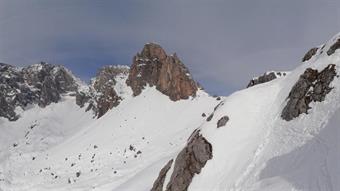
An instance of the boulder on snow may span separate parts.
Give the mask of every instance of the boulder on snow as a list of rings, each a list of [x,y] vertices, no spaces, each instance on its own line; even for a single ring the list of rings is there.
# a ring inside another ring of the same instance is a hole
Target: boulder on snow
[[[221,127],[227,125],[225,124],[229,121],[229,117],[228,116],[224,116],[218,120],[217,124],[217,128]]]
[[[307,114],[310,108],[309,104],[314,101],[315,102],[320,102],[324,101],[326,96],[332,89],[330,85],[336,75],[335,65],[331,64],[324,69],[320,72],[311,68],[307,68],[293,87],[289,94],[287,104],[284,108],[281,115],[282,119],[289,121],[299,116],[300,114],[305,113]]]
[[[179,59],[176,54],[168,56],[160,45],[152,43],[147,43],[144,47],[141,53],[139,53],[134,57],[132,66],[131,67],[128,79],[126,83],[132,88],[134,96],[138,96],[146,85],[155,86],[157,90],[168,96],[171,100],[176,101],[182,99],[187,99],[191,96],[195,96],[198,89],[198,84],[192,79],[190,74],[188,70],[184,65]]]

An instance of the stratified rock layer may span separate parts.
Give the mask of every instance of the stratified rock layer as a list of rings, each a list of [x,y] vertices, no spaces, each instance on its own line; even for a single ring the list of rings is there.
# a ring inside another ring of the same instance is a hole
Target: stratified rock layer
[[[283,120],[289,121],[297,117],[303,113],[307,113],[310,108],[309,104],[314,101],[315,102],[320,102],[324,101],[326,96],[332,89],[330,85],[336,75],[335,65],[331,64],[326,67],[325,69],[320,72],[316,70],[309,68],[301,75],[299,79],[293,87],[289,94],[288,98],[288,102],[282,112],[281,116]]]
[[[192,79],[190,74],[188,70],[182,63],[176,55],[176,54],[168,56],[165,51],[157,44],[150,43],[145,45],[141,53],[138,54],[134,57],[132,66],[131,67],[127,83],[131,87],[133,91],[133,95],[136,96],[140,94],[144,88],[144,87],[148,85],[152,86],[156,86],[156,89],[168,96],[171,100],[176,101],[182,99],[186,99],[191,96],[195,96],[198,89],[197,83]]]

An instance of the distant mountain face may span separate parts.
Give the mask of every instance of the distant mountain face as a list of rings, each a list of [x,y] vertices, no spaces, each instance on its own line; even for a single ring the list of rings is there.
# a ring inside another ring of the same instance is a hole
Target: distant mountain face
[[[246,88],[226,97],[213,97],[202,90],[175,53],[169,56],[160,45],[152,43],[146,44],[141,51],[134,56],[131,66],[106,66],[100,69],[88,85],[82,83],[72,73],[62,66],[42,63],[20,68],[0,63],[0,132],[0,161],[0,190],[105,190],[130,191],[134,190],[171,191],[203,190],[216,191],[223,190],[246,191],[283,191],[290,190],[327,191],[340,190],[338,143],[340,136],[338,127],[340,106],[340,51],[340,33],[322,46],[313,48],[306,53],[295,70],[287,72],[268,72],[251,80]]]
[[[0,113],[0,117],[5,117],[10,120],[17,120],[19,117],[15,111],[17,107],[23,109],[30,104],[37,104],[41,107],[44,107],[52,103],[57,103],[61,98],[62,94],[73,92],[76,92],[79,86],[76,81],[75,77],[65,68],[62,66],[57,66],[44,63],[40,63],[23,68],[19,68],[5,64],[0,64],[0,100],[1,104]]]
[[[146,86],[155,86],[157,90],[168,96],[171,100],[176,101],[183,99],[187,99],[191,96],[195,96],[198,89],[198,85],[192,78],[188,70],[175,54],[168,56],[160,45],[152,43],[146,44],[141,52],[134,56],[133,63],[130,68],[126,66],[108,66],[100,69],[96,76],[92,81],[89,87],[88,91],[80,91],[77,95],[77,104],[82,107],[86,103],[88,103],[86,110],[93,110],[98,118],[104,115],[109,110],[118,105],[125,97],[117,92],[116,85],[122,86],[127,85],[126,89],[131,88],[133,96],[139,96]]]
[[[41,108],[53,103],[57,103],[61,98],[63,94],[74,94],[76,97],[76,103],[81,107],[86,106],[85,111],[94,111],[94,115],[98,118],[102,117],[107,111],[118,105],[125,95],[127,87],[120,94],[117,89],[127,85],[132,91],[134,96],[138,96],[146,86],[155,86],[157,90],[168,96],[171,100],[176,101],[183,99],[187,99],[191,96],[195,96],[198,89],[198,85],[192,78],[188,70],[175,54],[168,56],[160,45],[152,43],[148,43],[144,47],[142,51],[135,56],[131,68],[127,66],[107,66],[100,69],[97,74],[92,80],[90,85],[84,87],[71,72],[64,67],[45,63],[36,64],[23,68],[19,68],[5,64],[0,64],[0,74],[1,88],[0,101],[3,106],[0,110],[0,116],[5,117],[10,120],[17,120],[19,117],[14,110],[18,107],[24,109],[29,104],[38,104]]]

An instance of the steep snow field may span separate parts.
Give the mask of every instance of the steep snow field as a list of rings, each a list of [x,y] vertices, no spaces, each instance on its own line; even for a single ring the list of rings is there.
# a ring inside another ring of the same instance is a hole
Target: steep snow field
[[[325,53],[318,54],[308,62],[306,62],[285,77],[235,93],[224,100],[222,106],[215,112],[214,119],[201,126],[202,133],[212,145],[213,151],[213,158],[206,164],[201,173],[194,178],[188,190],[242,190],[246,191],[251,190],[292,190],[325,191],[339,190],[340,175],[339,170],[340,163],[339,146],[339,113],[340,95],[339,91],[340,85],[339,77],[335,77],[331,85],[334,89],[327,95],[325,102],[317,102],[312,104],[308,114],[303,114],[289,122],[282,120],[280,116],[291,88],[297,81],[300,75],[309,67],[321,71],[330,64],[336,64],[336,71],[340,70],[340,54],[337,52],[330,56]],[[217,129],[216,122],[224,115],[229,116],[230,120],[225,127]],[[323,49],[327,50],[338,38],[334,38]]]
[[[158,169],[163,165],[163,158],[168,159],[172,153],[182,147],[193,129],[199,126],[204,119],[202,113],[211,112],[218,101],[201,90],[195,98],[174,102],[154,88],[149,87],[140,96],[125,98],[119,106],[113,109],[101,118],[97,120],[93,120],[90,112],[84,114],[84,108],[80,109],[70,97],[61,103],[52,105],[44,109],[33,108],[25,112],[21,119],[14,123],[2,121],[1,128],[11,132],[2,134],[11,138],[0,140],[8,145],[3,150],[9,150],[9,152],[2,155],[0,188],[7,190],[89,190],[95,189],[102,190],[109,190],[119,186],[123,187],[127,180],[133,177],[137,178],[142,171],[151,171],[146,168],[155,166],[153,170],[142,177],[144,185],[151,185],[158,173]],[[25,132],[30,130],[30,124],[39,124],[30,131],[38,131],[34,136],[34,144],[30,146],[25,145]],[[45,143],[45,139],[50,140],[49,144]],[[160,160],[162,161],[159,165],[154,165]],[[18,146],[11,145],[18,142]],[[11,127],[20,128],[20,131]],[[44,111],[38,114],[39,110]]]
[[[199,129],[204,138],[212,145],[212,159],[207,161],[201,172],[195,175],[188,190],[217,191],[288,191],[335,191],[340,190],[340,132],[339,128],[340,116],[340,78],[336,76],[330,86],[334,87],[323,102],[313,102],[309,111],[288,122],[281,118],[281,113],[287,102],[288,94],[301,75],[308,68],[322,70],[330,64],[335,64],[337,73],[340,69],[340,50],[329,56],[325,53],[338,38],[338,34],[324,46],[324,53],[321,49],[308,61],[303,63],[284,77],[237,92],[221,100],[212,97],[199,89],[196,97],[174,102],[153,87],[148,87],[138,96],[132,98],[130,89],[125,84],[125,77],[121,75],[118,81],[119,93],[123,98],[122,102],[99,119],[93,119],[92,113],[76,106],[73,96],[65,96],[62,102],[48,106],[44,109],[34,106],[26,111],[21,111],[21,118],[14,123],[0,118],[0,190],[8,191],[27,190],[108,190],[121,191],[150,190],[161,169],[170,159],[174,159],[186,144],[188,138],[195,129]],[[217,128],[218,120],[227,115],[229,119],[225,126]],[[164,188],[169,183],[173,165],[166,174]],[[214,114],[210,122],[206,119],[210,114]]]

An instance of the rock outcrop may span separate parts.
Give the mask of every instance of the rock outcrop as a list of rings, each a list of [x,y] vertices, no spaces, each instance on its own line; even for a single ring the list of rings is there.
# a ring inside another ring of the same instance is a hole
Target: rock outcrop
[[[0,116],[8,119],[12,121],[17,120],[19,116],[15,112],[15,108],[18,107],[24,108],[29,104],[37,104],[42,107],[44,107],[52,103],[57,103],[60,99],[62,94],[76,90],[78,86],[73,75],[68,70],[63,67],[49,64],[42,62],[42,63],[33,65],[20,69],[7,64],[0,64],[0,101],[1,103]]]
[[[164,183],[166,176],[166,175],[171,167],[173,162],[173,160],[170,160],[161,170],[158,177],[154,183],[152,188],[151,191],[162,191],[163,189]]]
[[[308,61],[310,59],[317,53],[318,49],[317,47],[313,47],[315,48],[311,48],[304,56],[302,60],[302,62]]]
[[[284,72],[268,72],[264,74],[263,75],[253,79],[248,83],[247,88],[260,84],[268,82],[281,77],[286,76],[286,73]]]
[[[307,114],[310,108],[309,104],[312,102],[320,102],[324,101],[326,96],[332,89],[330,85],[334,78],[337,74],[335,69],[335,65],[331,64],[324,69],[320,72],[311,68],[307,68],[293,87],[289,94],[287,104],[283,110],[281,116],[283,120],[289,121],[299,116],[300,114],[305,113]]]
[[[169,191],[186,191],[195,175],[200,173],[202,168],[205,166],[208,160],[212,159],[213,156],[212,151],[212,145],[201,135],[199,130],[196,130],[192,135],[189,140],[186,146],[178,155],[176,159],[174,164],[174,168],[168,184],[167,183],[166,190]],[[159,176],[154,184],[155,185],[159,185],[162,183],[158,180],[163,180]],[[160,176],[164,174],[163,172]]]
[[[95,115],[99,118],[103,116],[106,112],[119,104],[122,98],[118,94],[115,88],[116,82],[117,84],[116,78],[122,75],[127,76],[129,72],[129,68],[124,66],[105,66],[99,70],[96,76],[92,81],[88,91],[78,91],[76,97],[76,102],[79,106],[84,107],[85,103],[89,103],[87,109],[87,111],[91,109],[95,112]]]
[[[145,45],[141,53],[138,53],[133,59],[133,63],[131,67],[127,83],[133,90],[133,95],[138,96],[147,85],[151,86],[155,86],[157,90],[168,96],[171,100],[176,101],[182,99],[187,99],[191,96],[195,96],[198,89],[198,85],[192,78],[188,70],[179,59],[176,54],[168,56],[161,46],[153,43],[150,43]]]
[[[340,48],[340,39],[336,39],[338,40],[331,46],[327,52],[328,57],[329,56],[333,54],[333,52],[334,54],[336,50]]]
[[[61,97],[60,95],[64,93],[70,92],[74,92],[77,90],[78,86],[73,75],[65,68],[63,66],[59,66],[48,64],[44,62],[39,63],[41,64],[35,64],[22,69],[23,76],[27,84],[34,87],[39,90],[37,92],[39,96],[39,100],[38,102],[39,106],[44,107],[52,103],[55,103],[59,101]]]

